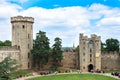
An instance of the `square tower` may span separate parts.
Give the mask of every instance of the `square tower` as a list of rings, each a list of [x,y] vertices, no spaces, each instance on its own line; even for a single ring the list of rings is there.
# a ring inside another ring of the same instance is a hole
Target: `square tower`
[[[16,16],[15,17],[11,17],[12,31],[12,46],[17,46],[20,50],[20,59],[21,69],[27,69],[31,67],[30,64],[31,63],[30,60],[30,50],[32,49],[33,45],[33,28],[34,18],[30,17]]]
[[[81,71],[84,72],[88,72],[89,71],[90,72],[92,70],[97,70],[97,69],[101,70],[101,37],[94,34],[93,33],[89,39],[86,35],[85,37],[81,32],[79,39],[79,59],[80,65],[79,66]]]

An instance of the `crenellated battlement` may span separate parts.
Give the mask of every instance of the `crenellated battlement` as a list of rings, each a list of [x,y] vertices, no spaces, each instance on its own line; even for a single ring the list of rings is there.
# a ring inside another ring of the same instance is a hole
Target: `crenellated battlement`
[[[34,18],[30,17],[26,17],[25,15],[25,17],[21,16],[14,16],[16,17],[11,17],[11,23],[15,22],[19,22],[17,21],[22,22],[29,22],[34,23]]]
[[[93,34],[89,37],[85,35],[82,33],[80,33],[80,39],[91,40],[91,39],[95,40],[99,40],[97,41],[101,40],[101,36],[97,36],[96,34]]]
[[[101,36],[97,36],[96,34],[91,34],[91,38],[93,38],[97,40],[100,40],[101,38]]]

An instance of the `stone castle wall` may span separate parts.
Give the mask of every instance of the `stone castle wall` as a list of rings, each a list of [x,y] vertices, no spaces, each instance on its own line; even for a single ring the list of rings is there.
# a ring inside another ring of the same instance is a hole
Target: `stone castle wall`
[[[62,68],[67,69],[77,69],[78,67],[78,55],[75,51],[71,50],[72,51],[65,51],[63,54],[63,60],[61,62],[62,64]]]
[[[120,54],[116,52],[108,52],[110,53],[106,52],[104,53],[102,53],[101,58],[101,68],[102,70],[107,69],[120,69]],[[62,61],[63,67],[64,68],[71,68],[71,67],[75,69],[77,69],[79,64],[78,63],[78,53],[76,52],[72,52],[68,51],[70,52],[64,52],[63,55],[64,57]]]
[[[0,49],[0,62],[4,60],[5,58],[9,56],[13,59],[17,60],[18,64],[20,60],[20,52],[19,48],[18,48],[15,46],[5,46],[1,48]]]
[[[106,53],[102,53],[101,61],[102,65],[101,64],[102,68],[103,69],[120,69],[120,54],[115,52],[110,52],[108,53],[107,51]]]
[[[120,54],[119,54],[115,52],[110,52],[108,53],[107,51],[106,53],[102,53],[101,58],[101,68],[102,70],[109,69],[120,69]],[[79,64],[78,60],[79,62],[78,56],[78,52],[70,51],[65,51],[63,54],[63,60],[61,61],[62,67],[60,68],[65,69],[79,69],[79,65],[78,62]],[[48,64],[44,66],[44,69],[49,69],[50,65],[51,67],[51,63],[50,60]]]

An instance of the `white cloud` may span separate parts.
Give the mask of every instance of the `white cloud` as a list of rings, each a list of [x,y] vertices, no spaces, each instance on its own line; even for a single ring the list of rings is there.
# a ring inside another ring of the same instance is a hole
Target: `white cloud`
[[[0,40],[10,39],[11,41],[11,28],[10,21],[10,17],[18,14],[20,9],[23,9],[21,7],[15,4],[12,4],[7,2],[3,0],[1,1],[0,2]]]
[[[120,34],[120,27],[119,29],[120,23],[120,9],[118,8],[112,8],[104,5],[98,4],[92,4],[91,6],[87,7],[74,6],[72,7],[64,7],[51,9],[47,9],[39,7],[32,7],[26,10],[21,10],[20,12],[20,9],[23,9],[18,5],[12,4],[5,2],[1,4],[0,5],[0,6],[4,6],[6,4],[8,5],[4,7],[0,7],[0,11],[3,10],[2,14],[1,12],[0,15],[0,24],[2,25],[0,28],[0,32],[1,32],[0,36],[0,40],[10,39],[10,18],[12,16],[20,15],[27,16],[31,16],[35,18],[34,29],[34,36],[35,38],[35,33],[37,33],[39,29],[40,30],[47,32],[47,35],[51,41],[52,44],[53,42],[55,37],[59,37],[61,38],[63,42],[63,46],[72,46],[74,42],[77,46],[79,42],[79,33],[84,33],[88,35],[95,33],[101,36],[102,38],[102,40],[104,40],[111,37],[116,38],[120,40],[120,38],[118,34]],[[8,24],[3,24],[3,23],[7,23]]]

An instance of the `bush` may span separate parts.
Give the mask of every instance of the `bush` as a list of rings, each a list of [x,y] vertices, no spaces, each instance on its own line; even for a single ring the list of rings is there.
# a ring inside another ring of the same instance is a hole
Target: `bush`
[[[9,74],[10,78],[13,79],[20,77],[25,76],[31,75],[31,72],[27,70],[22,71],[24,70],[20,71],[22,70],[18,71],[17,71]]]

